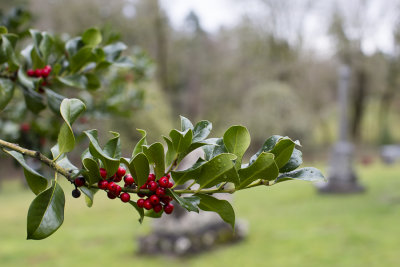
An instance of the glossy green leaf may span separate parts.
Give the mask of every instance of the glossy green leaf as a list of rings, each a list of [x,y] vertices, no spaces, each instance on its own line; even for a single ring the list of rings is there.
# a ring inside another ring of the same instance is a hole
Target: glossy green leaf
[[[94,196],[98,190],[99,189],[92,188],[88,188],[84,186],[79,188],[84,194],[85,196],[85,200],[86,204],[88,207],[92,207],[93,206]]]
[[[37,52],[37,53],[40,57],[42,56],[39,47],[41,42],[43,38],[41,33],[38,30],[32,29],[29,30],[31,36],[33,40],[34,47]]]
[[[134,178],[136,183],[139,187],[146,183],[148,178],[149,172],[150,174],[149,162],[147,158],[144,153],[140,152],[142,153],[137,154],[129,163],[125,158],[121,158],[121,162],[125,164],[128,167],[131,174]]]
[[[203,150],[205,154],[205,159],[209,161],[210,160],[215,157],[223,153],[227,153],[228,152],[225,146],[222,138],[211,138],[206,140],[204,140],[211,144],[203,147]]]
[[[277,135],[273,135],[266,140],[260,150],[250,158],[250,160],[249,164],[251,165],[258,157],[262,152],[268,152],[272,150],[276,144],[283,136]]]
[[[104,47],[103,46],[103,50],[106,55],[106,60],[109,62],[113,62],[117,60],[120,56],[123,50],[124,50],[128,47],[123,43],[122,42],[118,42],[111,44]]]
[[[169,166],[172,164],[175,159],[177,155],[177,153],[174,148],[172,141],[167,137],[163,136],[163,138],[165,141],[167,145],[168,151],[167,149],[166,158],[166,165]]]
[[[228,153],[224,153],[215,157],[206,163],[201,166],[201,172],[199,176],[195,181],[200,185],[200,189],[205,188],[209,188],[214,186],[222,182],[231,182],[238,186],[239,182],[239,178],[236,170],[235,170],[233,161],[237,159],[236,155]]]
[[[268,180],[268,181],[273,180],[277,178],[279,174],[279,170],[274,159],[276,157],[271,153],[262,152],[258,157],[257,160],[247,167],[239,170],[240,184],[239,189],[243,188],[255,181],[259,179]]]
[[[228,152],[236,155],[237,159],[235,165],[236,169],[240,169],[243,156],[250,144],[250,135],[246,127],[237,125],[231,127],[225,132],[223,137],[223,141]]]
[[[27,222],[27,239],[33,239],[38,240],[43,239],[49,236],[55,232],[62,224],[64,219],[64,214],[65,198],[64,193],[62,189],[58,183],[54,181],[51,187],[46,190],[42,192],[34,199],[29,208]]]
[[[3,26],[0,26],[0,34],[7,34],[8,32],[7,28]]]
[[[174,181],[176,185],[181,185],[185,183],[190,180],[196,180],[199,176],[201,172],[201,166],[207,162],[207,161],[204,160],[200,158],[193,166],[185,170],[176,171],[172,171],[171,174]]]
[[[26,105],[29,110],[36,114],[37,114],[47,107],[46,106],[44,103],[44,97],[40,94],[32,90],[27,88],[21,87],[25,100]]]
[[[82,162],[84,167],[87,171],[86,175],[85,176],[88,180],[89,185],[91,185],[95,184],[102,179],[99,170],[100,169],[97,163],[94,159],[90,158],[84,158]]]
[[[119,166],[119,159],[113,158],[107,155],[103,150],[98,142],[98,137],[97,130],[87,130],[89,131],[84,131],[84,132],[89,139],[90,143],[89,148],[90,154],[97,158],[101,160],[104,166],[104,167],[109,174],[114,174],[117,170]]]
[[[84,45],[83,41],[82,41],[81,37],[78,37],[71,39],[66,42],[65,47],[69,58],[73,57]]]
[[[74,74],[72,75],[71,75],[63,77],[58,76],[57,79],[63,84],[70,87],[74,87],[82,89],[86,89],[88,86],[88,80],[86,76],[84,75],[78,74]]]
[[[288,162],[281,168],[280,169],[280,173],[283,173],[292,171],[296,169],[303,163],[302,158],[302,152],[299,150],[295,148]]]
[[[82,47],[76,54],[71,57],[70,62],[70,68],[73,73],[74,73],[78,71],[87,64],[92,61],[92,52],[93,48],[89,46],[84,46],[86,47]]]
[[[307,167],[285,173],[281,174],[277,177],[276,182],[277,183],[284,181],[290,180],[294,179],[295,180],[314,181],[312,182],[319,181],[325,181],[326,179],[323,175],[318,169],[311,167]]]
[[[140,218],[139,217],[139,222],[142,223],[144,218],[144,209],[137,206],[137,203],[133,201],[129,201],[130,204],[136,209],[139,214]]]
[[[235,227],[235,213],[230,203],[226,200],[221,200],[209,195],[203,194],[196,194],[193,196],[199,197],[200,199],[200,203],[198,207],[202,210],[207,211],[215,212],[219,214],[222,219],[227,223],[231,225],[232,229],[236,228]]]
[[[187,210],[190,211],[199,212],[198,206],[200,202],[200,198],[196,196],[185,197],[181,197],[172,190],[171,189],[167,189],[167,194],[171,195],[174,199],[174,200],[178,202],[180,206],[181,206]]]
[[[106,155],[112,158],[116,159],[121,157],[121,151],[120,134],[116,132],[110,131],[110,132],[113,136],[105,145],[103,150]]]
[[[6,55],[7,55],[7,59],[9,70],[10,71],[14,71],[18,69],[19,65],[19,61],[16,55],[14,50],[13,45],[9,39],[7,35],[3,34],[5,35],[1,35],[1,38],[2,42],[0,48],[2,49],[2,53]]]
[[[75,145],[75,139],[72,128],[73,123],[86,108],[85,104],[81,100],[77,99],[64,99],[60,106],[60,113],[64,120],[64,123],[61,128],[58,137],[58,142],[60,153],[64,153],[72,151]]]
[[[162,216],[163,212],[161,212],[161,211],[157,213],[152,209],[153,210],[149,210],[144,213],[145,218],[146,217],[155,218],[160,218]],[[140,223],[140,220],[139,221]]]
[[[23,167],[24,171],[24,175],[26,179],[28,185],[32,191],[34,193],[37,195],[46,189],[48,184],[48,180],[43,176],[39,173],[37,172],[28,165],[23,156],[23,155],[15,151],[11,151],[3,150],[10,155]]]
[[[47,33],[48,32],[43,32],[42,35],[42,39],[38,48],[41,53],[44,62],[47,62],[49,56],[51,52],[52,47],[54,42],[52,36]]]
[[[53,157],[53,159],[58,158],[56,161],[57,164],[61,167],[65,169],[73,174],[75,174],[79,172],[79,169],[69,161],[68,157],[64,154],[58,157],[58,156],[60,153],[58,144],[57,144],[51,148],[51,152]]]
[[[193,133],[191,129],[190,129],[185,133],[186,132],[181,132],[174,129],[169,133],[173,146],[174,150],[178,153],[185,152],[183,151],[187,150],[192,142]]]
[[[143,152],[146,156],[148,159],[150,164],[154,164],[155,165],[154,169],[156,177],[157,180],[161,178],[165,173],[165,159],[164,148],[162,144],[158,142],[148,146],[143,146]]]
[[[193,143],[202,141],[206,138],[207,138],[210,133],[212,129],[212,123],[208,121],[204,120],[197,123],[193,130]]]
[[[46,88],[45,92],[47,96],[47,101],[48,105],[52,111],[56,114],[60,114],[60,109],[61,103],[65,98],[65,97],[47,88]]]
[[[87,82],[86,88],[90,90],[95,90],[99,88],[100,88],[101,84],[99,79],[96,74],[90,73],[85,74],[85,75]]]
[[[290,138],[286,137],[284,137],[278,141],[274,147],[274,148],[269,152],[275,155],[275,160],[278,166],[278,168],[282,168],[288,162],[291,157],[292,154],[295,147],[295,142],[293,142]]]
[[[193,129],[193,125],[190,120],[183,116],[180,116],[181,122],[181,131],[184,132],[190,129],[194,130]]]
[[[8,79],[0,78],[0,112],[5,108],[12,98],[14,94],[14,90],[15,86],[14,82]]]
[[[82,36],[82,41],[87,45],[95,46],[101,43],[102,39],[102,36],[100,30],[96,28],[90,28],[85,31]]]
[[[40,84],[41,79],[33,78],[29,77],[21,67],[18,71],[18,80],[22,85],[28,89],[35,89],[39,87],[39,82]]]
[[[132,158],[133,158],[139,153],[143,151],[142,147],[143,145],[147,145],[146,135],[147,135],[146,131],[141,129],[137,129],[137,131],[141,133],[142,137],[135,146],[132,154]]]

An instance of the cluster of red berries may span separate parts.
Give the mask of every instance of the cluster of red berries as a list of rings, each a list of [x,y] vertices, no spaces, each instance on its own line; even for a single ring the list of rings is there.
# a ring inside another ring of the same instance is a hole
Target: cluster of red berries
[[[139,188],[142,189],[149,189],[150,193],[146,195],[147,194],[137,193],[140,198],[137,202],[138,207],[144,208],[147,210],[153,209],[158,214],[162,209],[167,214],[171,214],[174,208],[173,204],[171,204],[172,198],[166,194],[166,188],[170,188],[173,186],[173,182],[169,180],[170,176],[169,175],[161,177],[158,181],[155,181],[157,177],[153,174],[149,174],[148,178],[146,183]]]
[[[31,77],[43,78],[47,78],[51,72],[52,68],[50,65],[46,65],[43,69],[34,69],[36,70],[31,69],[27,70],[27,75]]]
[[[150,174],[146,183],[139,188],[142,189],[147,189],[151,192],[145,194],[141,193],[137,193],[140,198],[137,202],[137,206],[149,210],[153,209],[157,213],[163,210],[167,214],[172,213],[174,206],[171,204],[172,198],[166,194],[166,188],[170,188],[174,185],[169,179],[169,175],[160,178],[157,182],[154,174]],[[123,180],[125,181],[124,188],[137,188],[135,181],[131,174],[127,174],[125,169],[123,167],[119,167],[116,173],[111,176],[107,175],[107,171],[103,168],[100,168],[100,174],[103,179],[98,182],[98,188],[107,191],[107,196],[111,199],[120,198],[122,202],[129,202],[131,197],[129,193],[123,192],[121,186],[117,184]],[[148,197],[145,200],[144,197]]]

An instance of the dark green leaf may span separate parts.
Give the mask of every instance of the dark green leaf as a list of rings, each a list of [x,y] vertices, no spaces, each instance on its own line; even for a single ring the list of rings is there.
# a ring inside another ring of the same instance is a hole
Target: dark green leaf
[[[184,151],[188,149],[192,141],[193,132],[190,128],[186,133],[178,131],[174,129],[169,133],[173,146],[174,150],[178,153],[184,152]]]
[[[226,200],[221,200],[206,194],[195,194],[194,196],[200,197],[200,201],[199,208],[202,210],[206,211],[210,211],[218,213],[222,219],[226,222],[231,225],[232,229],[236,228],[235,227],[235,213],[230,203]]]
[[[28,185],[32,191],[34,193],[37,195],[46,189],[48,184],[48,180],[43,176],[30,167],[26,162],[22,154],[19,153],[15,151],[11,151],[3,150],[6,152],[14,158],[23,167],[24,171],[24,175],[26,179]]]
[[[52,48],[54,42],[53,39],[48,33],[44,32],[42,34],[42,39],[39,46],[39,50],[41,53],[44,62],[47,62],[49,56],[51,52],[51,48]]]
[[[207,161],[204,160],[200,158],[193,166],[188,169],[179,171],[173,171],[171,174],[175,184],[180,185],[185,183],[190,180],[196,180],[199,176],[201,172],[201,166],[207,162]]]
[[[63,222],[64,218],[64,213],[65,199],[64,192],[56,181],[54,181],[53,185],[49,188],[41,193],[34,199],[29,208],[27,222],[27,239],[33,239],[38,240],[46,238],[52,234],[60,227]]]
[[[298,168],[302,163],[302,152],[299,150],[295,148],[288,162],[280,169],[280,173],[283,173],[292,171]]]
[[[70,58],[76,54],[84,45],[83,41],[82,41],[81,37],[78,37],[71,39],[67,41],[65,46],[68,53],[69,58]]]
[[[98,189],[92,188],[90,188],[90,189],[84,186],[82,187],[80,187],[80,189],[85,195],[85,200],[86,204],[88,207],[92,207],[93,203],[94,196]]]
[[[76,54],[71,57],[70,62],[70,68],[73,73],[77,72],[78,71],[87,64],[92,61],[92,52],[93,48],[89,46],[84,46],[86,47],[82,47]]]
[[[162,144],[158,142],[148,146],[143,146],[143,152],[147,157],[149,161],[150,164],[155,164],[154,171],[155,169],[155,173],[157,180],[163,176],[164,176],[165,170],[165,159],[164,148]]]
[[[29,88],[21,87],[22,91],[24,95],[25,101],[27,108],[33,112],[33,113],[37,114],[41,111],[46,108],[46,105],[44,103],[44,97],[40,94]]]
[[[217,156],[223,153],[227,153],[227,150],[225,146],[222,138],[211,138],[206,140],[210,145],[203,146],[203,148],[205,155],[205,159],[208,161]]]
[[[307,167],[285,173],[279,175],[277,179],[276,178],[276,183],[282,182],[283,181],[295,179],[295,180],[314,181],[324,181],[326,180],[322,173],[317,169],[312,167]]]
[[[57,79],[62,83],[67,86],[82,89],[86,89],[88,86],[88,80],[86,76],[85,75],[75,74],[73,75],[71,75],[63,77],[58,76]]]
[[[242,126],[236,126],[238,125],[230,127],[224,134],[223,139],[227,151],[237,156],[237,159],[235,165],[236,169],[240,169],[243,156],[250,144],[250,135],[246,127]]]
[[[106,155],[112,158],[117,159],[121,157],[121,151],[120,134],[116,132],[110,131],[110,132],[114,137],[109,140],[104,147],[104,149],[103,150]]]
[[[2,42],[1,47],[3,54],[7,55],[8,59],[7,61],[9,66],[9,71],[14,71],[18,69],[19,65],[19,61],[14,51],[14,50],[13,46],[11,42],[7,37],[7,35],[1,35]]]
[[[255,181],[259,179],[268,180],[268,181],[276,179],[279,173],[279,170],[274,159],[274,155],[271,153],[262,152],[258,157],[257,160],[247,167],[238,171],[240,179],[240,184],[239,189],[243,188]]]
[[[45,93],[46,91],[48,105],[53,112],[57,114],[60,114],[60,109],[61,103],[65,98],[65,97],[59,94],[58,94],[51,90],[47,88],[46,87]]]
[[[169,195],[171,195],[179,204],[181,206],[187,210],[190,211],[199,212],[198,206],[200,202],[200,198],[196,196],[185,197],[181,197],[174,192],[173,190],[169,189],[167,191]]]
[[[119,166],[119,159],[116,159],[109,156],[105,153],[101,147],[98,142],[97,134],[97,130],[87,130],[89,131],[84,131],[84,132],[89,139],[90,141],[89,150],[91,154],[92,155],[96,158],[100,159],[102,162],[108,174],[115,174]]]
[[[140,152],[142,153],[137,154],[129,163],[126,159],[122,158],[121,157],[121,162],[128,166],[130,172],[134,178],[136,183],[139,187],[146,183],[148,178],[149,172],[150,174],[149,162],[147,158],[144,153]]]
[[[224,153],[215,157],[206,163],[201,166],[201,173],[196,182],[200,185],[200,189],[205,188],[209,188],[218,184],[222,182],[231,182],[238,186],[239,180],[238,175],[236,170],[235,170],[233,161],[237,158],[236,155],[228,153]]]
[[[172,141],[167,137],[163,136],[163,137],[167,144],[168,149],[166,155],[166,165],[169,166],[172,164],[177,154],[177,153],[174,148]]]
[[[139,141],[135,146],[132,154],[132,158],[133,158],[139,153],[143,151],[142,148],[143,145],[147,145],[146,135],[147,135],[145,130],[139,129],[136,130],[139,131],[141,133],[142,137]]]
[[[118,42],[111,44],[104,47],[103,50],[105,52],[106,56],[106,60],[109,62],[113,62],[118,59],[118,58],[123,50],[124,50],[128,47],[123,43],[121,42]]]
[[[0,34],[7,34],[8,32],[7,28],[3,26],[0,26]]]
[[[293,142],[290,138],[286,137],[280,139],[275,146],[270,152],[271,153],[275,155],[275,160],[278,166],[278,168],[282,168],[289,160],[290,159],[293,152],[295,146],[295,142]]]
[[[88,74],[85,74],[87,81],[87,86],[86,84],[87,89],[91,90],[95,90],[99,88],[100,88],[101,84],[99,79],[96,75],[91,73],[86,73]]]
[[[14,94],[14,91],[15,85],[11,80],[7,79],[0,78],[0,112],[5,108],[12,98]]]
[[[99,169],[100,169],[97,163],[94,159],[90,158],[86,158],[82,160],[83,165],[87,171],[87,175],[85,175],[88,180],[89,185],[91,185],[95,184],[102,179],[100,174]]]
[[[75,144],[75,139],[72,128],[73,123],[86,108],[85,104],[81,100],[77,99],[64,99],[60,106],[60,112],[64,120],[64,123],[61,128],[58,137],[58,141],[60,153],[64,153],[69,152],[74,148]]]

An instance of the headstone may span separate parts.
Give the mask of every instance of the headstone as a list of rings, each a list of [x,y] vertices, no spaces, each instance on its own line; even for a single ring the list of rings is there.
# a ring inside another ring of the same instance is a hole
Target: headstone
[[[335,145],[334,145],[331,157],[330,167],[328,177],[328,182],[319,186],[319,191],[322,193],[358,193],[364,191],[364,187],[359,184],[356,174],[353,168],[353,158],[354,146],[348,139],[348,91],[350,75],[350,70],[348,66],[344,65],[339,68],[338,96],[340,117],[339,122],[339,139]]]
[[[156,219],[152,223],[151,233],[138,238],[139,255],[148,254],[154,255],[183,256],[203,252],[208,250],[218,245],[228,244],[236,242],[243,239],[247,234],[248,227],[246,222],[242,220],[236,220],[235,231],[232,231],[231,226],[223,221],[217,213],[200,211],[200,213],[188,212],[176,203],[174,211],[171,215],[163,215],[160,219]],[[191,166],[202,154],[200,149],[188,155],[180,165],[180,169],[185,169]],[[218,194],[218,198],[232,201],[232,196],[229,194]],[[183,186],[186,188],[189,184]]]

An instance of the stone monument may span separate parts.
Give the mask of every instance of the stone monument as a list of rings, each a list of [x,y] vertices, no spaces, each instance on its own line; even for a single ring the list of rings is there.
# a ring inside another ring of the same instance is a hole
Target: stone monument
[[[349,82],[351,73],[350,69],[346,64],[339,67],[338,73],[339,75],[338,91],[339,113],[340,113],[339,124],[339,139],[334,146],[333,149],[330,162],[330,168],[328,174],[328,182],[318,186],[319,192],[322,193],[358,193],[364,191],[364,187],[359,184],[356,174],[353,168],[353,159],[354,145],[349,141],[348,134],[348,94]]]

